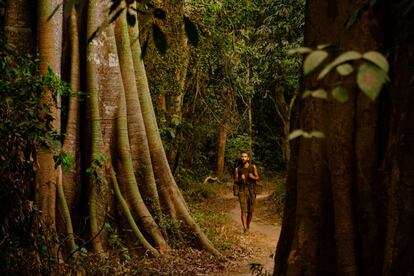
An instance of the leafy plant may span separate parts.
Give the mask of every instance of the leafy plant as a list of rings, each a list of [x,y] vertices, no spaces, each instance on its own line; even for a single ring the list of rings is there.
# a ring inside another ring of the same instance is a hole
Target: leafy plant
[[[74,158],[73,156],[65,152],[61,152],[59,155],[55,155],[54,158],[55,164],[55,168],[56,168],[61,165],[63,170],[68,171],[70,171],[71,170],[73,166]]]
[[[55,256],[50,250],[53,236],[39,220],[39,211],[34,203],[35,169],[37,165],[36,154],[36,149],[42,147],[52,152],[59,148],[61,135],[52,128],[53,117],[48,115],[50,107],[41,102],[44,91],[50,88],[53,93],[59,93],[54,79],[38,76],[38,65],[32,56],[22,55],[6,45],[0,36],[0,161],[0,199],[0,242],[2,249],[0,255],[2,262],[2,271],[8,274],[24,273],[48,274]],[[42,270],[26,272],[24,266],[31,267],[33,263],[39,262],[39,257],[42,264]],[[35,252],[39,252],[38,256]]]
[[[376,51],[369,51],[365,53],[360,53],[356,51],[348,51],[341,54],[322,68],[316,78],[322,86],[325,78],[334,71],[339,75],[340,81],[336,82],[330,94],[333,98],[341,103],[345,103],[349,97],[348,92],[344,84],[350,81],[350,77],[355,73],[356,83],[359,89],[368,97],[373,101],[377,98],[384,84],[389,81],[388,73],[389,69],[389,64],[385,56]],[[320,45],[314,50],[304,47],[290,50],[290,54],[300,53],[306,55],[303,66],[303,72],[305,76],[313,73],[319,68],[329,55],[328,51],[324,50],[328,45]],[[289,140],[299,137],[310,138],[323,138],[324,134],[318,131],[307,132],[301,129],[297,129],[290,133]],[[319,88],[315,90],[307,90],[302,94],[302,98],[311,97],[322,99],[327,99],[329,95],[326,88]]]

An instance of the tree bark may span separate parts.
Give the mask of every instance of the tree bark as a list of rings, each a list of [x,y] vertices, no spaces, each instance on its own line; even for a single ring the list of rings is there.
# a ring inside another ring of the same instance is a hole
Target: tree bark
[[[169,249],[161,233],[161,229],[159,228],[144,202],[140,193],[134,173],[134,168],[131,153],[140,154],[142,157],[149,152],[145,132],[145,127],[143,121],[137,92],[131,52],[126,19],[126,13],[124,12],[116,23],[115,33],[118,45],[118,52],[120,60],[120,66],[124,87],[120,94],[120,99],[118,120],[118,148],[120,155],[120,177],[123,181],[126,187],[125,189],[126,197],[135,214],[139,219],[146,231],[154,241],[157,247],[162,251]],[[155,180],[152,184],[153,189],[151,194],[154,204],[159,203],[157,191],[155,185]],[[135,147],[147,145],[141,153],[130,149],[133,143]],[[160,215],[160,207],[158,204],[158,210]],[[128,99],[129,108],[127,108],[127,101]],[[148,154],[147,161],[150,162]],[[125,93],[128,97],[126,100]]]
[[[362,53],[372,50],[384,52],[385,45],[390,52],[391,77],[392,83],[374,103],[359,90],[354,82],[345,84],[351,98],[343,105],[331,100],[317,103],[315,99],[299,99],[299,120],[294,127],[309,130],[321,130],[326,134],[325,139],[319,140],[302,138],[294,143],[287,184],[286,210],[283,220],[283,227],[275,258],[275,275],[407,275],[414,272],[411,263],[414,253],[412,247],[414,240],[411,234],[414,229],[413,180],[413,155],[412,130],[414,117],[409,110],[414,103],[409,82],[414,73],[412,66],[414,55],[408,50],[414,43],[405,36],[413,26],[410,21],[401,17],[402,1],[385,1],[368,8],[354,25],[349,28],[343,28],[351,16],[360,6],[361,2],[345,1],[308,1],[306,11],[305,46],[316,48],[319,44],[329,43],[338,47],[340,51],[355,50]],[[302,81],[303,88],[314,89],[316,84],[314,74]],[[338,79],[329,74],[322,85],[333,88]]]
[[[99,230],[99,217],[97,213],[97,188],[103,184],[99,176],[102,175],[101,165],[97,163],[101,159],[102,153],[102,139],[101,132],[98,87],[98,83],[97,79],[98,75],[97,70],[97,66],[100,62],[97,49],[98,39],[96,38],[89,42],[86,48],[87,61],[86,62],[86,86],[88,98],[87,100],[88,112],[90,124],[91,141],[90,146],[91,151],[89,165],[93,170],[89,175],[89,197],[88,202],[90,227],[91,235],[93,238],[92,242],[94,251],[98,253],[103,253],[104,249],[102,243],[102,234]],[[88,9],[87,13],[88,17],[86,33],[88,42],[99,25],[97,20],[98,12],[98,3],[94,0],[90,0],[88,4]]]
[[[414,40],[409,36],[414,26],[413,22],[408,15],[402,16],[407,10],[406,2],[398,0],[389,2],[392,3],[387,7],[391,13],[388,30],[388,36],[392,38],[386,41],[391,41],[394,48],[390,59],[393,65],[391,80],[391,84],[389,88],[389,113],[390,117],[389,128],[385,133],[388,137],[385,141],[387,145],[386,151],[380,155],[384,160],[381,174],[377,179],[386,179],[380,184],[381,192],[385,192],[387,201],[386,217],[381,217],[381,222],[386,224],[385,235],[384,257],[382,271],[382,275],[407,275],[414,274],[412,263],[414,256],[414,239],[412,235],[414,228],[414,206],[413,202],[414,194],[414,172],[413,168],[414,160],[414,151],[413,134],[414,118],[412,110],[414,103],[412,78],[414,74],[414,69],[412,65],[414,61]],[[384,229],[380,228],[379,234],[384,234]]]
[[[139,219],[147,233],[154,241],[157,247],[162,251],[168,249],[168,247],[161,233],[161,231],[146,206],[143,200],[134,174],[133,161],[131,155],[131,149],[128,135],[130,130],[132,131],[137,130],[135,126],[128,125],[127,120],[127,107],[125,94],[125,90],[129,90],[126,94],[136,94],[136,99],[130,96],[129,100],[134,101],[139,104],[138,98],[135,87],[135,78],[129,75],[133,71],[132,56],[127,54],[130,46],[127,30],[126,13],[124,12],[120,17],[116,25],[116,36],[118,44],[118,49],[120,60],[120,66],[123,79],[124,87],[120,92],[119,112],[117,122],[117,145],[119,156],[118,164],[119,170],[119,178],[121,183],[125,186],[124,190],[126,198],[134,213]],[[136,118],[130,113],[130,121],[136,123]],[[138,143],[134,139],[133,142]],[[131,62],[126,61],[129,59]],[[129,135],[133,136],[134,134]]]
[[[152,165],[150,155],[146,132],[137,90],[131,46],[131,41],[134,41],[134,38],[130,39],[125,14],[123,14],[116,24],[116,28],[117,46],[120,65],[126,98],[126,103],[128,120],[128,135],[130,142],[130,147],[132,158],[133,168],[141,189],[148,198],[148,202],[159,218],[161,215],[161,209]]]
[[[42,1],[38,1],[38,20],[39,38],[38,42],[40,63],[39,66],[39,73],[44,76],[50,68],[56,76],[60,76],[62,33],[62,9],[58,8],[55,14],[50,18],[54,9],[59,5],[58,1]],[[42,216],[46,224],[55,229],[56,209],[56,183],[60,166],[56,171],[53,156],[53,151],[57,149],[47,149],[39,148],[37,155],[37,163],[39,167],[36,174],[36,180],[38,188],[38,198],[40,210],[42,211]],[[53,117],[52,126],[54,130],[60,131],[60,115],[58,111],[60,107],[60,99],[57,95],[57,103],[53,99],[50,91],[46,91],[43,96],[42,103],[48,105],[50,109],[49,115]]]
[[[150,152],[155,174],[158,181],[158,185],[160,195],[166,204],[169,212],[172,217],[178,217],[182,219],[186,225],[196,236],[202,247],[209,251],[217,256],[222,256],[201,231],[199,227],[189,213],[184,201],[171,172],[162,143],[157,124],[148,85],[145,68],[141,56],[141,50],[138,41],[132,45],[134,63],[137,85],[139,93],[139,97],[149,144]],[[130,29],[131,37],[138,37],[138,26]]]
[[[36,4],[34,1],[17,0],[13,1],[6,1],[5,16],[4,14],[5,20],[4,33],[7,45],[13,45],[17,49],[24,53],[28,53],[33,54],[35,50],[35,36],[34,32],[35,20],[32,11],[36,9]]]
[[[77,218],[78,204],[79,200],[80,186],[79,184],[81,180],[80,175],[80,156],[79,121],[80,117],[79,106],[79,97],[77,94],[80,90],[80,74],[79,70],[80,66],[79,41],[78,26],[77,13],[76,9],[72,9],[70,17],[70,24],[69,28],[70,32],[70,45],[71,53],[70,58],[71,62],[70,71],[70,83],[72,92],[76,94],[70,96],[69,102],[68,117],[66,125],[65,137],[62,148],[63,152],[68,154],[73,157],[73,163],[70,171],[62,171],[62,183],[57,183],[62,186],[62,191],[59,191],[62,203],[62,207],[66,212],[65,218],[67,230],[69,236],[70,250],[73,251],[76,247],[74,239],[73,223]]]
[[[193,233],[201,246],[216,255],[220,254],[202,232],[191,216],[181,193],[172,175],[161,140],[149,92],[139,41],[131,44],[138,36],[138,26],[128,29],[124,12],[115,24],[108,24],[114,13],[107,14],[112,1],[107,0],[101,3],[90,0],[81,16],[77,17],[76,10],[72,8],[69,20],[64,21],[68,28],[63,28],[62,3],[41,1],[37,3],[39,9],[38,20],[40,63],[40,74],[47,74],[49,66],[59,77],[61,66],[67,72],[71,87],[75,93],[80,90],[85,92],[83,98],[72,96],[63,102],[69,106],[61,107],[58,101],[57,108],[49,90],[41,102],[49,105],[53,119],[53,129],[59,132],[65,128],[63,147],[50,152],[39,148],[36,161],[39,165],[36,177],[38,185],[38,205],[45,223],[55,231],[56,204],[64,219],[66,231],[60,228],[56,229],[60,237],[68,237],[68,253],[76,252],[75,236],[89,250],[104,254],[108,244],[106,238],[112,229],[120,230],[126,222],[139,242],[154,256],[169,248],[156,222],[162,225],[164,219],[183,220],[182,229]],[[54,168],[53,156],[62,152],[68,153],[74,157],[74,169],[70,172],[63,172]],[[14,20],[19,19],[10,12],[17,11],[19,4],[26,5],[28,1],[8,1],[7,22],[11,28]],[[25,29],[31,26],[25,18],[23,24],[9,30],[9,36],[21,31],[25,41],[30,39],[29,31]],[[69,30],[67,47],[61,48],[62,30]],[[114,203],[118,203],[124,220],[117,221],[113,219],[116,212]],[[61,53],[67,54],[70,63],[61,64]],[[78,218],[79,225],[72,226],[72,218]],[[62,128],[60,124],[60,115],[64,116],[62,122],[67,124]],[[152,197],[146,203],[141,195],[141,189],[145,198]],[[153,215],[147,207],[155,205]],[[109,180],[112,184],[113,196],[109,190]]]

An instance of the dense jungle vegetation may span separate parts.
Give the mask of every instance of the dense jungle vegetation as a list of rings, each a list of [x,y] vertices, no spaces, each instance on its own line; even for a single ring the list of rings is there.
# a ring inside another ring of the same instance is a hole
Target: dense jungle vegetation
[[[414,6],[411,0],[332,1],[278,0],[190,0],[186,1],[136,0],[36,0],[1,0],[0,5],[0,271],[9,274],[175,274],[182,266],[167,266],[176,258],[201,269],[200,274],[222,274],[233,256],[244,257],[243,236],[237,235],[218,211],[231,209],[225,202],[231,188],[234,162],[242,150],[247,150],[258,169],[269,195],[265,202],[268,209],[279,212],[282,226],[274,256],[274,275],[409,275],[413,273],[414,243],[413,134],[413,19]],[[260,266],[253,266],[253,272],[265,274]],[[157,272],[148,270],[155,265],[161,266]]]

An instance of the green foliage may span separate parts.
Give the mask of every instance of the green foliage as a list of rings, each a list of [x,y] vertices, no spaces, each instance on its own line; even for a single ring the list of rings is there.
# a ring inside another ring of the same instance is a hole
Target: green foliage
[[[92,160],[91,162],[91,166],[90,167],[86,169],[86,173],[91,174],[97,173],[96,172],[97,170],[104,165],[104,162],[108,160],[108,157],[104,154],[100,154],[97,158]]]
[[[184,189],[184,196],[187,202],[201,201],[208,200],[215,198],[221,193],[225,193],[227,190],[225,183],[220,183],[216,182],[210,183],[203,183],[194,179],[193,178],[191,182],[189,178]]]
[[[304,75],[308,75],[309,74],[314,70],[328,57],[328,53],[326,51],[320,50],[315,50],[317,51],[312,51],[312,52],[308,54],[304,62],[303,69]]]
[[[336,68],[336,72],[341,76],[345,77],[351,74],[355,71],[353,65],[358,66],[355,62],[360,61],[360,64],[357,69],[356,82],[363,93],[364,93],[372,100],[376,99],[384,84],[389,80],[388,76],[389,64],[386,58],[381,53],[374,51],[370,51],[363,54],[355,51],[348,51],[341,54],[322,69],[318,76],[317,80],[323,80],[332,69]],[[303,66],[305,75],[310,73],[324,61],[328,55],[328,53],[317,49],[311,52],[305,51],[305,53],[309,53],[306,58]],[[302,96],[305,97],[311,95],[314,97],[325,99],[327,98],[327,94],[325,90],[321,88],[315,91],[305,91]],[[332,96],[342,102],[345,102],[347,98],[347,94],[344,87],[341,88],[334,88],[332,92],[336,93]],[[302,49],[295,52],[304,52]],[[352,64],[348,62],[353,62]]]
[[[358,69],[357,79],[357,83],[359,87],[371,100],[375,100],[379,94],[385,82],[389,81],[387,74],[383,69],[371,64],[367,63],[363,63]]]
[[[324,138],[325,136],[322,132],[318,131],[314,131],[308,132],[301,130],[303,129],[298,129],[293,131],[289,134],[289,135],[288,139],[291,140],[301,136],[305,138]]]
[[[240,152],[244,150],[248,150],[249,148],[249,137],[247,133],[244,133],[228,139],[226,146],[226,154],[225,154],[228,165],[232,165],[233,161],[240,156]],[[250,157],[253,159],[253,156]],[[249,154],[252,155],[252,153]]]
[[[350,64],[346,63],[344,64],[339,65],[336,69],[339,75],[340,74],[342,76],[346,76],[350,74],[354,71],[353,67]]]
[[[213,144],[215,149],[220,121],[225,111],[228,119],[228,141],[226,145],[226,159],[229,164],[238,156],[240,149],[249,149],[247,134],[240,135],[248,132],[247,101],[253,98],[253,150],[255,154],[254,160],[258,162],[262,159],[274,169],[279,166],[280,162],[278,144],[275,140],[283,136],[281,125],[275,121],[276,112],[272,103],[275,96],[274,92],[275,84],[283,86],[289,99],[293,96],[299,82],[300,70],[300,58],[287,55],[287,49],[301,45],[304,19],[303,14],[304,1],[227,1],[193,1],[193,14],[200,14],[195,19],[205,35],[201,40],[200,46],[195,50],[195,55],[191,65],[191,74],[195,76],[193,83],[197,78],[203,81],[197,90],[192,86],[187,94],[190,101],[198,112],[191,108],[192,113],[207,114],[208,120],[205,128],[208,132],[202,131],[205,152],[210,150]],[[244,136],[245,143],[236,140]],[[270,108],[263,108],[264,104]],[[237,144],[239,148],[233,149]],[[196,127],[197,123],[191,123]]]
[[[348,100],[349,96],[347,91],[344,87],[340,86],[338,86],[333,89],[331,93],[334,98],[338,101],[342,103],[344,103]]]
[[[253,100],[253,117],[254,130],[253,143],[255,155],[255,160],[261,160],[267,170],[280,170],[285,168],[285,162],[282,151],[285,138],[283,122],[279,118],[275,105],[277,101],[277,96],[281,94],[285,100],[286,104],[286,109],[293,97],[297,94],[302,67],[302,58],[297,55],[289,55],[290,49],[295,48],[299,52],[307,53],[312,50],[309,48],[300,48],[303,43],[305,0],[299,0],[290,1],[286,0],[272,1],[262,1],[258,19],[258,25],[256,31],[255,44],[259,49],[260,56],[255,62],[255,69],[260,77],[259,81],[255,88],[256,90],[256,96]]]
[[[61,96],[73,96],[75,95],[71,89],[70,85],[66,82],[62,81],[59,76],[56,75],[50,67],[48,67],[48,70],[46,74],[43,78],[44,84],[52,93],[53,99],[56,101],[57,98]]]
[[[55,243],[55,238],[39,220],[39,212],[34,202],[35,173],[36,161],[36,149],[42,147],[53,152],[60,146],[61,135],[52,128],[53,119],[49,114],[50,106],[45,105],[41,100],[46,90],[51,88],[53,93],[57,94],[61,92],[59,83],[50,75],[44,77],[38,76],[38,65],[33,61],[35,57],[22,55],[4,44],[4,41],[0,37],[0,161],[0,218],[1,270],[7,274],[50,274],[55,258],[55,254],[51,252],[52,244]],[[32,264],[40,261],[42,271],[32,271]]]
[[[71,170],[73,166],[74,158],[73,156],[65,152],[62,152],[58,155],[56,155],[53,157],[55,162],[55,168],[56,168],[61,165],[63,170],[65,171],[69,171]]]
[[[141,25],[141,39],[148,49],[146,65],[153,101],[157,103],[159,95],[165,97],[167,104],[167,112],[156,110],[161,134],[166,150],[178,150],[176,175],[177,182],[186,181],[184,174],[189,174],[190,166],[195,179],[199,179],[215,170],[217,151],[217,141],[220,127],[225,120],[228,126],[227,133],[230,140],[248,131],[247,105],[251,98],[253,103],[253,144],[256,162],[263,158],[263,163],[269,164],[273,170],[281,167],[281,152],[278,142],[285,138],[280,121],[275,123],[276,111],[273,105],[275,85],[283,86],[288,101],[294,95],[299,83],[301,57],[287,55],[288,48],[300,46],[303,40],[304,12],[304,0],[287,1],[277,1],[263,0],[259,1],[211,0],[195,0],[186,3],[184,19],[187,15],[200,32],[198,48],[190,48],[191,56],[187,71],[182,68],[185,53],[180,47],[176,49],[174,45],[182,45],[176,41],[181,37],[167,37],[170,46],[166,55],[161,57],[151,51],[151,46],[147,42],[152,30]],[[183,101],[182,116],[178,125],[174,123],[173,113],[174,107],[170,102],[173,96],[185,94]],[[164,4],[167,17],[162,29],[168,32],[168,25],[179,26],[183,17],[178,10],[177,16],[171,14],[169,4]],[[234,160],[239,154],[238,150],[232,153],[227,143],[226,160]],[[184,91],[176,76],[182,72],[186,72]],[[184,28],[191,43],[191,25],[184,22]],[[185,170],[181,170],[179,166],[185,166]],[[145,16],[139,16],[144,20]]]
[[[131,259],[130,254],[128,247],[131,247],[126,244],[125,243],[120,236],[117,229],[112,227],[110,223],[106,222],[104,227],[105,227],[106,232],[108,235],[108,244],[110,248],[119,252],[123,260],[129,260]]]
[[[315,90],[307,90],[302,94],[302,98],[307,98],[305,97],[311,96],[315,98],[326,99],[327,99],[328,96],[326,90],[324,89],[317,89]]]
[[[101,188],[102,186],[107,184],[107,179],[104,173],[103,168],[104,165],[108,158],[105,154],[99,154],[96,159],[91,160],[90,166],[84,171],[90,176],[90,180],[93,184],[97,184],[98,188]]]
[[[383,86],[389,79],[388,75],[389,65],[388,61],[381,53],[374,51],[370,51],[362,54],[355,51],[348,51],[341,54],[323,68],[318,75],[317,80],[321,81],[335,68],[341,78],[349,77],[355,70],[356,72],[356,82],[360,90],[373,101],[377,98]],[[308,48],[300,48],[291,50],[290,53],[296,53],[307,54],[303,67],[304,73],[306,75],[314,71],[328,56],[328,52],[319,50],[325,45],[320,45],[315,51]],[[349,99],[348,91],[340,84],[345,82],[342,78],[340,83],[335,83],[335,87],[332,89],[331,94],[334,99],[344,104]],[[301,129],[297,129],[290,133],[289,140],[300,137],[309,138],[324,138],[324,133],[317,131],[307,132]],[[319,88],[315,90],[306,90],[302,95],[303,98],[310,96],[321,99],[328,99],[328,94],[324,88]],[[353,68],[358,66],[357,70]]]
[[[178,219],[173,219],[170,217],[162,213],[161,218],[158,218],[159,223],[160,227],[161,227],[166,230],[168,237],[168,241],[169,245],[173,248],[182,248],[184,245],[184,241],[182,238],[184,233],[181,231],[182,221]]]
[[[345,62],[353,61],[361,58],[362,56],[361,54],[355,51],[349,51],[340,55],[333,61],[329,64],[322,70],[318,76],[318,78],[319,80],[324,78],[332,69],[341,64]]]

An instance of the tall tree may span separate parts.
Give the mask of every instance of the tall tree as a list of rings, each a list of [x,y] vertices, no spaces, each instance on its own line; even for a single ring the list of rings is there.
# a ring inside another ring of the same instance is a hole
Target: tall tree
[[[39,167],[36,172],[38,201],[43,221],[59,234],[62,244],[67,241],[69,246],[63,253],[68,258],[77,250],[77,245],[105,254],[110,245],[107,241],[109,231],[131,228],[131,238],[141,245],[142,252],[148,251],[155,256],[169,250],[168,240],[174,231],[165,231],[165,226],[178,225],[180,231],[192,232],[195,238],[187,242],[206,250],[217,256],[221,255],[204,234],[191,215],[171,172],[161,140],[153,107],[138,35],[138,24],[133,24],[137,19],[135,4],[145,9],[155,9],[150,5],[125,1],[107,1],[99,2],[92,0],[84,3],[80,1],[65,1],[64,5],[55,1],[37,1],[38,10],[39,72],[58,83],[45,93],[41,102],[48,105],[50,111],[42,114],[43,118],[50,120],[55,131],[63,134],[52,138],[51,144],[63,141],[63,148],[51,146],[47,149],[39,148],[36,158]],[[20,32],[30,47],[21,50],[34,49],[34,45],[30,45],[31,33],[27,30],[30,20],[20,22],[11,13],[29,9],[28,2],[23,0],[21,6],[9,2],[7,25],[9,31],[6,35],[10,44],[16,41],[12,36]],[[60,104],[59,94],[65,85],[59,79],[62,66],[62,78],[69,82],[73,93]],[[73,158],[71,171],[62,172],[60,164]],[[69,30],[69,35],[65,36],[68,47],[62,47],[63,30]],[[62,223],[55,227],[57,218],[63,218]],[[22,28],[13,28],[21,23]],[[175,221],[169,224],[165,221]]]
[[[62,8],[58,1],[39,1],[38,6],[38,43],[40,64],[39,65],[39,74],[46,75],[50,69],[58,76],[60,76],[60,68],[62,45]],[[36,176],[38,191],[39,206],[42,211],[42,214],[45,221],[51,228],[55,228],[56,202],[56,182],[61,169],[59,166],[56,171],[53,157],[54,153],[49,149],[40,148],[37,155],[37,162],[39,166]],[[49,106],[50,110],[49,114],[51,117],[53,127],[56,131],[60,132],[60,114],[58,110],[60,107],[60,99],[58,95],[55,95],[56,101],[53,98],[52,91],[44,95],[43,103]],[[54,9],[56,16],[50,17]]]
[[[368,4],[344,0],[340,1],[308,1],[306,8],[305,45],[313,48],[326,43],[333,45],[333,53],[354,50],[363,53],[371,50],[388,51],[391,68],[391,84],[374,103],[360,90],[354,81],[343,83],[349,92],[349,100],[344,105],[331,99],[325,101],[318,99],[298,99],[295,127],[307,130],[319,129],[325,133],[325,139],[307,139],[301,138],[293,143],[292,157],[289,164],[286,203],[281,234],[275,257],[275,275],[334,275],[406,275],[414,272],[409,260],[413,258],[414,252],[410,246],[414,241],[412,237],[414,211],[412,207],[413,190],[409,187],[413,184],[412,169],[414,144],[407,140],[414,121],[410,108],[413,104],[410,80],[414,74],[408,64],[413,61],[413,39],[392,31],[397,29],[406,35],[413,22],[399,15],[405,4],[401,1],[381,1]],[[314,89],[318,84],[332,89],[340,79],[332,73],[321,83],[316,81],[317,73],[303,79],[302,89]]]

